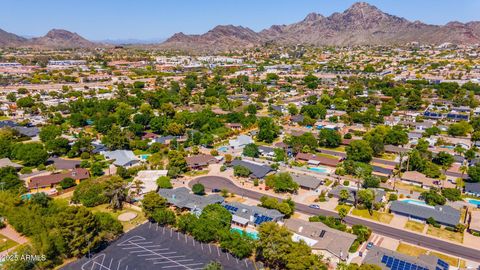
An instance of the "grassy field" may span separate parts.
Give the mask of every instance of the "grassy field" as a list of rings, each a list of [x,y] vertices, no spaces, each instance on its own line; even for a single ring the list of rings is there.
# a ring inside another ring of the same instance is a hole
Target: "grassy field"
[[[335,148],[331,148],[321,147],[318,148],[328,150],[341,152],[345,152],[346,150],[344,145],[341,145]]]
[[[336,159],[339,158],[333,155],[322,153],[316,153],[317,156],[320,156],[328,158]]]
[[[397,155],[389,153],[383,153],[385,154],[381,154],[383,155],[379,157],[379,158],[387,160],[394,161]]]
[[[190,176],[196,176],[205,175],[209,173],[209,170],[199,170],[201,171],[195,170],[191,170],[193,171],[189,171],[185,173],[185,175]]]
[[[405,229],[411,230],[417,232],[422,233],[425,227],[425,224],[422,223],[409,220],[405,225]]]
[[[136,216],[133,220],[126,222],[121,222],[123,226],[123,228],[125,232],[130,230],[141,224],[145,221],[146,221],[146,218],[142,212],[134,209],[128,208],[124,208],[123,210],[114,212],[112,209],[110,209],[108,204],[104,204],[92,208],[88,208],[93,212],[104,212],[109,213],[116,219],[117,219],[119,215],[128,212],[133,212],[137,214],[137,218]]]
[[[424,254],[427,254],[428,251],[427,250],[416,246],[410,245],[404,243],[400,243],[398,247],[397,246],[397,251],[400,253],[408,255],[415,257],[417,257]]]
[[[4,251],[5,250],[10,249],[18,245],[18,243],[1,234],[0,235],[0,252]]]
[[[439,228],[432,227],[434,226],[429,226],[428,231],[427,229],[427,234],[444,239],[461,243],[463,243],[463,233],[453,232],[443,229]]]
[[[393,218],[393,216],[392,214],[384,213],[376,211],[373,211],[371,216],[367,209],[364,210],[354,209],[353,208],[352,214],[357,216],[365,218],[374,220],[383,223],[387,223],[388,225]]]

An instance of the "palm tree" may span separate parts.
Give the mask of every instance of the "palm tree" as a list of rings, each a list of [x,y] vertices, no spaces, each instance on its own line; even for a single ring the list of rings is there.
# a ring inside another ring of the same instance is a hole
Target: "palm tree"
[[[145,184],[140,180],[138,179],[133,182],[133,190],[132,192],[133,196],[139,196],[141,193],[143,184]]]
[[[106,181],[106,187],[104,192],[105,196],[109,198],[110,202],[110,206],[111,206],[113,210],[121,210],[123,206],[123,203],[127,198],[126,188],[127,184],[121,177],[117,176],[112,176],[111,178]]]

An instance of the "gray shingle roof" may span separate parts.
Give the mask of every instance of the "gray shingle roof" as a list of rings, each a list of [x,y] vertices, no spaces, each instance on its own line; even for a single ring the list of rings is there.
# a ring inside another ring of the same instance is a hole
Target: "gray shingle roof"
[[[355,201],[354,196],[354,194],[357,189],[352,187],[338,186],[337,186],[333,188],[332,189],[329,193],[338,198],[340,197],[340,191],[344,189],[348,190],[350,195],[347,201],[347,202],[352,203]],[[371,188],[371,190],[373,190],[375,194],[375,202],[381,202],[386,194],[386,193],[383,189],[379,189]]]
[[[312,249],[326,250],[337,257],[343,260],[347,259],[349,249],[357,237],[355,235],[330,228],[321,222],[309,222],[298,219],[289,219],[285,221],[285,226],[290,230],[296,233],[296,234],[316,241],[312,246],[311,244]]]
[[[395,201],[391,203],[390,208],[391,211],[400,214],[406,215],[411,217],[425,220],[431,217],[435,219],[439,223],[449,226],[454,226],[459,223],[460,215],[460,211],[452,207],[444,205],[431,206],[414,204],[402,201]]]
[[[248,168],[253,176],[257,178],[263,178],[270,172],[274,170],[269,166],[262,164],[250,161],[240,160],[234,159],[231,163],[232,166],[242,166]]]
[[[366,256],[362,263],[365,264],[371,264],[379,266],[384,270],[391,270],[391,267],[387,267],[386,263],[382,263],[383,256],[393,257],[395,259],[419,266],[426,269],[433,270],[437,268],[438,262],[438,258],[432,255],[420,255],[419,257],[415,257],[403,254],[384,248],[378,246],[374,246],[371,250],[368,251]]]
[[[295,182],[299,184],[300,187],[305,187],[311,189],[316,189],[321,184],[322,180],[316,177],[308,175],[303,175],[291,174],[292,177]]]
[[[205,207],[210,204],[222,203],[225,199],[219,195],[215,194],[210,195],[206,196],[202,196],[191,193],[189,189],[185,187],[180,187],[175,189],[159,189],[158,194],[167,199],[168,202],[180,208],[186,208],[194,211],[201,210]]]
[[[238,209],[232,213],[232,211],[231,210],[232,215],[234,215],[240,217],[244,219],[251,220],[251,217],[255,215],[255,214],[269,217],[276,221],[284,217],[283,213],[282,215],[278,210],[273,209],[269,209],[262,207],[256,206],[252,206],[236,202],[229,202],[227,203],[225,202],[221,204],[225,206],[228,205],[232,206]]]
[[[106,159],[111,160],[116,160],[112,163],[117,166],[123,166],[132,165],[139,162],[139,160],[132,151],[128,150],[117,150],[113,151],[106,151],[102,152]]]

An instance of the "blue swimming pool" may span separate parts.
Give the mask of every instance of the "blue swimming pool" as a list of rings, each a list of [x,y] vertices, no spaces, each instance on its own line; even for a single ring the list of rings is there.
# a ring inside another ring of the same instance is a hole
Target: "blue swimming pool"
[[[454,149],[455,147],[456,146],[448,145],[444,145],[439,147],[441,148]]]
[[[467,199],[467,200],[470,204],[477,205],[475,206],[480,207],[480,200],[474,199]]]
[[[151,154],[143,154],[139,156],[141,157],[140,158],[143,160],[147,160],[150,155]]]
[[[315,172],[324,173],[329,173],[329,170],[327,168],[323,167],[311,167],[307,169],[313,171]]]
[[[233,232],[237,232],[242,234],[246,234],[249,237],[255,240],[258,240],[259,237],[257,232],[247,232],[242,230],[238,228],[233,228],[229,231]]]
[[[401,201],[406,202],[407,202],[407,203],[419,205],[423,206],[427,206],[427,204],[423,201],[411,199],[406,199]]]
[[[224,153],[228,151],[228,147],[226,146],[221,146],[223,147],[219,147],[218,150],[218,151],[223,152],[224,152]]]

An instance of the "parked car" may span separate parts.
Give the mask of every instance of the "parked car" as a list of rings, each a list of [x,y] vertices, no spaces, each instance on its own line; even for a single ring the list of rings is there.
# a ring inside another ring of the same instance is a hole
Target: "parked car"
[[[216,188],[211,190],[213,191],[211,192],[215,193],[219,193],[221,190]]]
[[[373,242],[369,242],[366,247],[367,250],[370,250],[374,245],[374,243]]]
[[[320,206],[316,204],[312,204],[308,206],[311,208],[316,209],[320,209]]]

